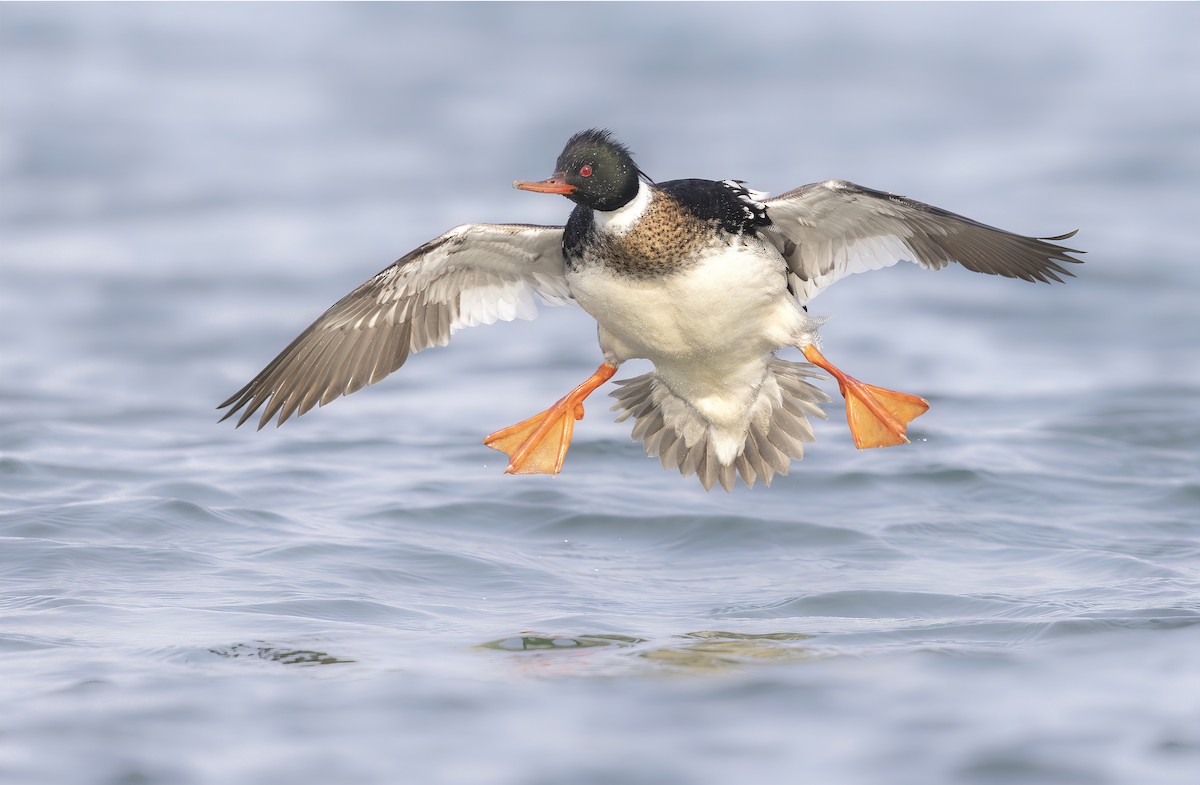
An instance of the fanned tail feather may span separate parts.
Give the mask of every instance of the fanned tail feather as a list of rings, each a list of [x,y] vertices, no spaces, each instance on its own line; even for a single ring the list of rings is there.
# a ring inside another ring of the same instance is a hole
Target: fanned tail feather
[[[803,459],[804,443],[815,441],[808,416],[827,418],[819,405],[832,399],[805,378],[826,378],[810,364],[775,359],[771,360],[749,410],[749,420],[740,438],[720,432],[688,401],[672,392],[655,372],[616,382],[619,387],[610,394],[618,400],[611,410],[620,412],[617,422],[634,418],[632,438],[643,442],[647,455],[659,458],[664,469],[677,468],[684,477],[695,473],[708,491],[718,482],[727,491],[731,491],[738,475],[749,488],[759,480],[769,486],[775,474],[787,475],[790,461]]]

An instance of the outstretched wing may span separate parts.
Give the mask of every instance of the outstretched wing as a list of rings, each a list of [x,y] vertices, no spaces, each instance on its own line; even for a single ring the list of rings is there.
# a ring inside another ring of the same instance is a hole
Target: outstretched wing
[[[222,421],[241,411],[238,427],[266,403],[258,428],[278,415],[278,424],[378,381],[402,366],[409,355],[428,347],[447,344],[453,332],[462,327],[536,316],[534,293],[553,305],[572,299],[564,277],[561,226],[466,224],[455,228],[411,252],[338,301],[302,333],[244,387],[217,408],[228,408]]]
[[[1055,243],[1075,235],[1075,231],[1057,237],[1035,238],[1010,233],[908,198],[859,186],[850,182],[833,180],[802,187],[764,201],[773,224],[768,234],[774,238],[789,265],[789,285],[801,303],[807,302],[823,289],[846,275],[892,266],[900,261],[912,261],[927,269],[940,269],[954,261],[975,272],[1049,283],[1074,274],[1060,263],[1080,263],[1068,254],[1083,253]]]

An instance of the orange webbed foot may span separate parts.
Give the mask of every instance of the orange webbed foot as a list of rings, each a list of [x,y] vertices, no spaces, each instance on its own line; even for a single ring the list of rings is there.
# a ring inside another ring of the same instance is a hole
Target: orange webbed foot
[[[575,421],[584,418],[583,400],[616,373],[616,367],[605,363],[588,379],[545,411],[519,423],[491,434],[484,441],[484,445],[507,454],[511,460],[504,473],[515,474],[556,474],[560,472],[572,438]]]
[[[578,418],[574,411],[568,413],[565,407],[557,404],[549,409],[519,423],[491,434],[484,441],[484,445],[507,454],[511,458],[505,473],[516,474],[556,474],[560,472],[572,437],[575,419],[582,419],[582,406],[578,407]]]
[[[912,420],[926,412],[929,407],[928,402],[917,396],[858,382],[855,386],[847,385],[843,390],[847,406],[847,419],[856,445],[859,449],[892,446],[910,442],[906,434],[906,427]]]
[[[845,398],[848,424],[856,445],[860,449],[893,446],[909,442],[906,433],[907,425],[914,419],[927,411],[930,405],[923,398],[867,384],[847,375],[831,363],[814,347],[810,345],[802,350],[809,361],[831,373],[839,383],[840,390]]]

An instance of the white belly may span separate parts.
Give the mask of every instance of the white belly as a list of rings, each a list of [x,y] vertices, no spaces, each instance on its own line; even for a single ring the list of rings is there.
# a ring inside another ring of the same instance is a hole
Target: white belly
[[[682,394],[685,386],[697,390],[736,386],[740,378],[757,385],[772,351],[793,342],[797,328],[803,321],[802,312],[786,290],[785,263],[777,254],[754,245],[713,253],[685,270],[663,278],[642,280],[619,276],[597,266],[569,272],[566,279],[578,304],[599,322],[601,346],[608,360],[615,363],[634,358],[651,359],[660,375]]]

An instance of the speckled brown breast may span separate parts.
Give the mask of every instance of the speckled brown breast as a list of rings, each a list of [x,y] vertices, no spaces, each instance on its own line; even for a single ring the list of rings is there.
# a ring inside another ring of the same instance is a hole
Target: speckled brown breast
[[[639,222],[629,231],[620,235],[601,234],[592,226],[591,215],[587,215],[586,236],[573,248],[568,247],[567,262],[572,269],[578,270],[593,266],[604,267],[617,274],[640,279],[666,276],[687,269],[703,256],[703,251],[726,240],[719,221],[699,219],[669,195],[658,192]]]

